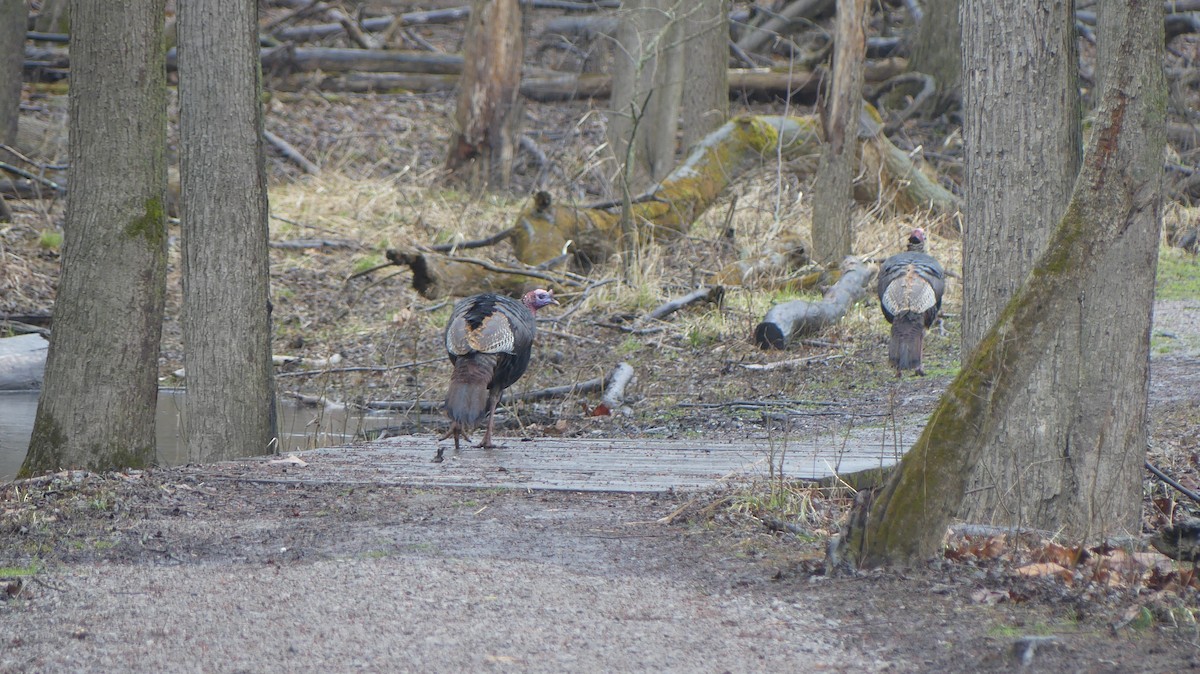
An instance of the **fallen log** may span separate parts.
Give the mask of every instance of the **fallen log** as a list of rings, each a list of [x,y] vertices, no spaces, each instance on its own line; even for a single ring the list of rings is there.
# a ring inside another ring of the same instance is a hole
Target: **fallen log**
[[[629,209],[638,235],[645,240],[668,241],[687,233],[693,221],[712,205],[729,183],[749,172],[776,160],[777,153],[785,161],[803,154],[814,155],[820,148],[820,123],[817,117],[744,116],[736,117],[699,142],[688,158]],[[534,266],[570,251],[580,269],[613,255],[623,235],[619,209],[556,204],[543,192],[517,216],[511,240],[518,260]],[[960,199],[922,173],[905,152],[890,143],[873,108],[865,104],[859,130],[861,152],[858,172],[872,179],[861,181],[855,196],[872,203],[886,198],[902,209],[948,214],[960,209]]]
[[[796,337],[814,333],[837,322],[854,302],[865,294],[867,285],[876,271],[874,266],[865,263],[852,255],[841,262],[841,276],[835,284],[826,291],[822,300],[818,302],[795,300],[776,305],[770,309],[754,331],[754,341],[762,349],[783,349]]]
[[[358,26],[363,30],[369,32],[382,32],[394,28],[451,23],[465,20],[471,11],[469,5],[455,8],[411,12],[398,15],[369,18],[362,21]],[[341,22],[326,23],[282,28],[273,32],[272,36],[282,42],[299,42],[320,40],[345,33],[345,28]]]
[[[427,93],[453,90],[458,84],[461,62],[456,70],[454,63],[448,59],[425,62],[419,59],[379,59],[374,62],[377,69],[369,72],[345,72],[343,64],[336,69],[320,68],[322,72],[337,73],[312,82],[310,77],[286,76],[273,82],[276,89],[298,90],[315,85],[320,90],[356,93],[388,93],[402,91]],[[757,100],[768,99],[811,98],[816,96],[822,82],[829,78],[824,69],[790,71],[761,68],[728,70],[729,95]],[[522,96],[531,100],[547,102],[609,97],[611,93],[611,76],[597,73],[552,74],[525,72],[520,87]],[[872,85],[880,84],[903,72],[906,62],[898,57],[869,62],[864,71],[865,82]],[[320,57],[312,54],[305,63],[310,65],[322,62]],[[311,73],[313,68],[298,68],[296,72]],[[283,56],[273,57],[280,63],[286,62]],[[384,72],[384,64],[395,70]]]

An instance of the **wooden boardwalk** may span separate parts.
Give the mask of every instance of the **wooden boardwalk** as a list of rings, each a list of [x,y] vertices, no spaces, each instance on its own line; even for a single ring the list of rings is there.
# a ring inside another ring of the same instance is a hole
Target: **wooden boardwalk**
[[[915,440],[920,427],[911,422],[900,434],[882,429],[858,429],[845,436],[814,438],[765,438],[730,441],[660,439],[538,438],[528,440],[497,438],[505,446],[490,451],[471,447],[456,453],[448,440],[443,464],[431,463],[437,444],[433,435],[396,437],[362,444],[295,452],[295,456],[308,464],[302,467],[261,459],[239,463],[238,477],[286,482],[316,481],[355,484],[439,487],[506,488],[545,490],[622,492],[660,492],[714,488],[733,482],[768,478],[771,466],[783,465],[783,474],[790,478],[818,478],[892,464]]]

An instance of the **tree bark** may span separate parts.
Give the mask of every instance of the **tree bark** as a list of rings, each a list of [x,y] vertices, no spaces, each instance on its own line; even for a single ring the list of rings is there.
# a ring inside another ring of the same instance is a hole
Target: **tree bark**
[[[1029,276],[951,383],[920,438],[879,491],[856,505],[838,547],[844,559],[866,566],[923,560],[937,553],[946,528],[968,489],[970,471],[985,453],[996,451],[996,431],[1015,409],[1019,410],[1028,386],[1048,364],[1058,365],[1059,390],[1069,411],[1064,442],[1054,447],[1055,461],[1066,466],[1058,483],[1060,507],[1053,529],[1071,538],[1087,539],[1139,530],[1141,472],[1145,454],[1149,358],[1149,332],[1161,218],[1161,169],[1166,95],[1161,66],[1163,50],[1160,28],[1163,10],[1160,0],[1126,0],[1112,3],[1102,24],[1100,39],[1113,40],[1112,57],[1095,124],[1068,207]],[[1021,478],[1042,484],[1045,476],[1032,469]]]
[[[689,149],[697,142],[727,121],[729,108],[728,82],[729,0],[701,0],[683,11],[682,24],[684,59],[684,83],[680,108],[681,116],[682,146]]]
[[[812,224],[813,260],[819,264],[828,265],[841,260],[852,253],[853,180],[857,167],[857,132],[862,103],[863,65],[865,58],[865,25],[867,13],[867,0],[838,0],[832,80],[821,108],[824,139],[813,186],[814,198]]]
[[[22,68],[25,38],[25,28],[27,17],[26,0],[0,0],[0,143],[12,145],[15,141],[16,137],[22,86]],[[0,160],[6,159],[0,152]]]
[[[190,461],[207,462],[272,452],[276,441],[275,403],[271,357],[271,334],[269,300],[268,218],[257,38],[257,5],[255,0],[190,0],[180,4],[178,18],[180,73],[180,162],[183,280],[183,318],[184,358],[187,374],[182,433]]]
[[[936,83],[936,90],[930,106],[926,111],[928,117],[933,117],[960,106],[961,97],[963,33],[960,17],[960,7],[962,0],[926,0],[924,12],[916,33],[909,64],[910,71],[923,73],[933,77]]]
[[[963,353],[968,355],[990,328],[1048,243],[1069,201],[1079,168],[1080,127],[1073,3],[1066,0],[1042,5],[1051,11],[1036,10],[1021,0],[1002,3],[966,0],[964,58],[966,68],[964,121],[967,223],[964,247],[964,273]],[[1076,335],[1063,333],[1064,342],[1054,344],[1055,358],[1041,361],[1026,387],[1026,392],[1000,424],[976,472],[962,514],[970,520],[1057,530],[1059,522],[1070,518],[1071,504],[1073,461],[1062,457],[1070,432],[1074,403],[1063,391],[1064,374],[1074,369]],[[1043,37],[1030,45],[1012,43],[1010,31]],[[1070,323],[1078,318],[1077,309],[1059,317]]]
[[[19,473],[24,477],[71,467],[97,471],[146,466],[155,463],[155,420],[158,357],[164,308],[166,257],[166,89],[162,33],[165,15],[164,0],[143,0],[121,3],[73,2],[72,67],[69,94],[71,196],[67,204],[62,264],[44,382],[28,453]]]
[[[0,144],[13,145],[16,139],[21,96],[23,52],[27,11],[25,0],[0,0]],[[2,195],[0,195],[0,223],[12,221],[12,214]],[[0,149],[0,161],[11,161],[10,153]]]
[[[516,131],[520,117],[520,83],[524,44],[521,7],[517,0],[475,0],[466,32],[466,49],[456,111],[456,131],[451,137],[446,166],[452,173],[471,169],[467,180],[476,189],[507,189],[516,145]]]
[[[633,0],[623,9],[618,32],[618,44],[614,57],[613,92],[607,135],[619,170],[619,181],[627,192],[635,192],[649,183],[663,179],[675,164],[675,144],[683,71],[683,53],[679,12],[682,0]]]
[[[986,333],[1040,255],[1068,201],[1079,168],[1081,135],[1079,98],[1076,73],[1078,61],[1071,0],[1055,0],[1035,6],[1023,0],[965,0],[962,51],[963,67],[966,205],[968,215],[963,266],[972,272],[964,276],[963,354],[968,354]],[[1013,34],[1031,36],[1030,40],[1012,40]]]

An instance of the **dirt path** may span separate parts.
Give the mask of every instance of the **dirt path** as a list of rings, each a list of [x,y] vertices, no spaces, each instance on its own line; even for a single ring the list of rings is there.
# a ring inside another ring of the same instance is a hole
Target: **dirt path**
[[[0,555],[11,559],[20,550],[39,549],[41,558],[58,560],[34,580],[9,585],[12,597],[0,603],[0,671],[262,672],[345,671],[653,671],[657,672],[1009,670],[1013,644],[1024,636],[1053,634],[1055,641],[1036,656],[1034,671],[1177,671],[1196,664],[1194,649],[1173,633],[1103,630],[1106,615],[1081,616],[1065,624],[1053,605],[984,605],[971,600],[980,580],[956,568],[836,579],[817,576],[822,543],[773,533],[750,519],[692,517],[669,525],[657,521],[687,501],[678,496],[283,485],[239,482],[205,483],[196,467],[58,484],[41,509],[23,519],[28,529],[5,536]]]

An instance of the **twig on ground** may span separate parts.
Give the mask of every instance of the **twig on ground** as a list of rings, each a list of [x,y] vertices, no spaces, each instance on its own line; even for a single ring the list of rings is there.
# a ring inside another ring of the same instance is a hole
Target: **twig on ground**
[[[673,300],[664,303],[647,314],[637,322],[643,323],[654,320],[659,320],[691,304],[703,301],[718,303],[724,298],[724,286],[718,286],[704,287],[694,291],[683,297]]]
[[[789,367],[814,362],[822,362],[842,358],[842,354],[828,354],[826,355],[812,356],[760,364],[754,363],[743,363],[742,367],[749,370],[762,371],[774,370],[783,367]]]
[[[1200,503],[1200,495],[1183,486],[1158,468],[1147,459],[1144,466],[1154,475],[1165,483],[1174,488],[1196,502]]]
[[[279,150],[284,157],[298,166],[308,174],[316,174],[320,172],[320,167],[308,159],[293,146],[282,138],[267,130],[263,129],[263,138],[272,146]]]

